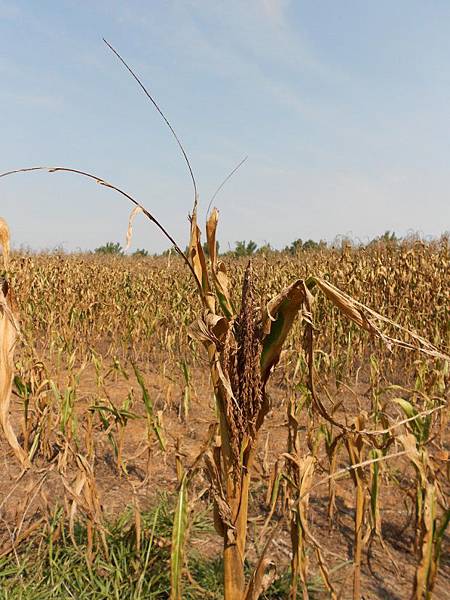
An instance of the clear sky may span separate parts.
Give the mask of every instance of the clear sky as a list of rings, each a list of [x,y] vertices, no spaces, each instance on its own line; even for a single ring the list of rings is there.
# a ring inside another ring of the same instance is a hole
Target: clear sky
[[[364,241],[389,229],[403,236],[411,230],[434,236],[450,229],[450,4],[448,0],[307,1],[271,0],[130,0],[119,2],[112,0],[0,0],[0,171],[35,165],[63,165],[90,171],[127,190],[153,211],[183,246],[187,239],[187,216],[193,200],[188,172],[175,142],[153,108],[101,40],[104,35],[139,74],[173,124],[190,157],[199,187],[202,218],[214,188],[246,154],[249,159],[216,199],[221,215],[219,238],[222,250],[244,238],[281,247],[298,238],[331,239],[342,233]],[[0,179],[0,215],[9,221],[16,247],[89,249],[110,241],[124,241],[130,207],[118,195],[72,175],[29,174]],[[157,252],[169,246],[156,228],[139,216],[136,222],[133,245]]]

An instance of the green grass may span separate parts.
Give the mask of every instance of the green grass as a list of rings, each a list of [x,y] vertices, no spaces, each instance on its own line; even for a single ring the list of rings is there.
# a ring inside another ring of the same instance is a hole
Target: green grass
[[[71,598],[78,600],[110,600],[165,599],[169,597],[170,574],[170,543],[172,532],[173,509],[169,500],[164,496],[152,510],[142,514],[142,531],[140,552],[136,546],[136,534],[133,512],[129,509],[108,526],[107,541],[109,556],[99,547],[90,566],[86,560],[87,532],[83,525],[77,524],[74,534],[76,545],[72,542],[66,525],[62,526],[58,540],[53,542],[51,538],[61,520],[62,511],[56,511],[54,519],[49,528],[22,544],[15,553],[0,559],[0,600],[67,600]],[[187,600],[197,600],[208,598],[220,600],[223,596],[221,558],[207,558],[195,552],[190,552],[188,559],[190,578],[184,576],[183,597]],[[282,599],[288,597],[289,577],[286,572],[262,598],[266,600]],[[203,512],[191,518],[190,537],[213,533],[210,522]]]

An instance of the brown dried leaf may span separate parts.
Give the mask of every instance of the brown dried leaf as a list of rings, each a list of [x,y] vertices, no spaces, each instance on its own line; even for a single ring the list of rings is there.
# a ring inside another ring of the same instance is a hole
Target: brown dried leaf
[[[331,302],[337,306],[347,317],[353,321],[360,327],[375,335],[382,335],[378,329],[364,314],[355,304],[350,297],[346,296],[336,288],[320,278],[313,278],[318,286]]]
[[[273,527],[272,531],[269,536],[262,551],[255,569],[246,588],[244,596],[244,600],[258,600],[261,596],[270,586],[275,581],[277,573],[275,565],[272,562],[271,569],[268,568],[271,562],[271,559],[268,555],[268,551],[272,542],[281,528],[282,522],[281,520],[277,525]]]
[[[140,206],[135,206],[130,214],[129,218],[127,231],[126,238],[126,242],[125,251],[126,251],[130,248],[133,232],[133,224],[134,220],[139,213],[143,212],[143,208]]]
[[[408,457],[416,468],[420,476],[422,482],[423,484],[426,480],[425,464],[427,459],[426,454],[420,453],[417,447],[417,442],[415,436],[411,433],[405,433],[405,434],[397,436],[397,440],[402,444],[406,452]]]
[[[429,586],[429,575],[432,570],[433,554],[433,535],[435,520],[435,490],[434,485],[428,483],[426,487],[424,507],[424,514],[422,524],[422,545],[420,549],[420,561],[417,567],[414,585],[414,593],[416,600],[420,600],[431,597]]]
[[[209,294],[210,290],[205,257],[201,243],[201,233],[197,223],[197,215],[195,210],[190,219],[191,221],[191,229],[189,249],[189,253],[188,257],[194,270],[196,276],[201,285],[201,288],[204,295],[203,300],[213,313],[215,312],[214,302],[211,303],[213,297]]]
[[[216,233],[218,222],[218,210],[214,207],[206,224],[206,228],[208,248],[213,271],[216,270],[217,262],[217,254]]]
[[[324,549],[311,532],[308,521],[309,499],[310,492],[313,487],[313,479],[316,463],[315,457],[311,455],[293,461],[293,455],[285,454],[284,456],[295,464],[299,475],[300,480],[297,510],[301,528],[306,540],[313,546],[316,556],[323,581],[332,599],[336,600],[336,592],[331,582],[331,577],[322,554]],[[301,579],[304,585],[303,588],[306,592],[306,581],[308,561],[305,561],[299,573]]]
[[[226,317],[230,319],[236,314],[230,298],[229,287],[229,282],[224,263],[217,260],[217,253],[216,232],[218,221],[218,210],[214,208],[208,220],[206,225],[207,241],[211,264],[214,285],[217,295],[219,303]]]
[[[13,310],[11,299],[11,292],[8,283],[5,279],[0,279],[0,288],[0,422],[6,438],[14,453],[21,463],[22,467],[27,468],[31,466],[28,456],[19,443],[9,420],[9,412],[14,374],[14,352],[18,330],[18,325]]]
[[[228,330],[228,323],[226,319],[209,311],[204,311],[203,315],[196,320],[189,328],[189,336],[206,345],[212,342],[217,346],[222,342]]]
[[[10,237],[9,228],[5,220],[0,217],[0,245],[2,249],[4,268],[6,271],[8,268],[10,249]]]
[[[221,477],[214,459],[210,451],[205,454],[205,460],[207,471],[211,486],[211,491],[214,499],[215,511],[214,517],[215,521],[215,527],[219,534],[223,536],[226,531],[227,536],[227,543],[232,544],[236,543],[235,528],[232,522],[233,518],[231,509],[226,499],[222,484]]]
[[[450,356],[437,348],[426,339],[407,328],[402,326],[361,303],[343,292],[330,283],[318,277],[311,277],[309,281],[317,285],[327,297],[353,321],[361,327],[382,339],[386,344],[388,348],[396,346],[411,350],[415,350],[432,357],[450,361]],[[379,322],[387,324],[407,334],[413,341],[413,343],[391,337],[383,333],[374,323],[374,319]],[[371,319],[366,315],[370,315]]]

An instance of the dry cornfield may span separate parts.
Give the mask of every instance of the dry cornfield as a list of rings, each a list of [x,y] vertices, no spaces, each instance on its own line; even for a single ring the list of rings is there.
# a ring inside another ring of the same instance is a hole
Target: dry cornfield
[[[245,260],[230,258],[209,273],[225,286],[225,268],[230,274],[228,306],[211,305],[211,283],[202,301],[189,272],[180,258],[104,258],[91,255],[13,255],[4,278],[2,308],[3,324],[12,310],[18,322],[9,423],[19,440],[15,450],[2,438],[0,574],[4,598],[165,598],[258,598],[409,598],[446,597],[450,576],[445,547],[448,513],[448,361],[433,349],[450,347],[448,312],[450,251],[447,238],[431,243],[411,242],[255,258],[249,272]],[[251,360],[240,351],[251,338]],[[279,358],[267,388],[264,381]],[[224,567],[229,589],[220,582]],[[264,328],[264,314],[268,334],[252,335]],[[398,347],[397,339],[416,349]],[[309,274],[321,274],[313,285]]]
[[[10,254],[7,223],[0,221],[4,265],[0,294],[0,410],[2,458],[0,512],[0,599],[214,598],[227,600],[343,598],[448,598],[450,567],[446,553],[449,487],[448,432],[450,245],[447,237],[432,242],[408,241],[283,254],[258,255],[252,262],[217,256],[216,233],[219,215],[214,208],[206,223],[206,248],[197,223],[197,188],[189,161],[175,132],[139,79],[112,47],[107,43],[160,113],[176,139],[189,168],[194,190],[189,249],[184,254],[154,216],[125,192],[92,174],[55,166],[47,170],[82,175],[120,194],[134,204],[126,238],[131,238],[133,219],[141,212],[175,245],[176,253],[165,258],[100,257],[91,255]],[[0,178],[18,172],[45,170],[35,167],[0,174]]]

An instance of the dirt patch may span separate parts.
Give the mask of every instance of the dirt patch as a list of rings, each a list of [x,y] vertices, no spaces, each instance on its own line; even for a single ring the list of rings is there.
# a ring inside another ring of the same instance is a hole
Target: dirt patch
[[[71,437],[71,446],[84,454],[91,443],[96,490],[106,520],[116,516],[135,503],[145,512],[162,493],[175,494],[177,489],[176,454],[187,468],[208,438],[209,425],[217,420],[207,370],[199,367],[192,373],[188,404],[185,400],[185,382],[174,367],[165,371],[146,369],[144,375],[147,389],[153,404],[153,414],[161,427],[166,445],[165,450],[159,444],[142,400],[142,392],[128,365],[128,379],[115,373],[100,383],[91,365],[82,373],[77,390],[74,411],[76,427]],[[381,495],[382,538],[371,538],[366,545],[362,567],[362,590],[366,599],[406,599],[410,597],[417,559],[414,549],[414,521],[413,470],[403,456],[391,462],[382,478]],[[55,447],[55,457],[49,461],[37,455],[33,470],[20,478],[21,471],[4,440],[0,439],[1,468],[0,473],[0,551],[8,548],[12,533],[18,538],[36,519],[49,513],[67,494],[58,468],[63,442],[57,431],[52,433],[51,442]],[[343,592],[342,598],[351,598],[352,565],[354,545],[355,491],[349,476],[336,482],[336,509],[331,524],[328,518],[328,483],[312,490],[310,497],[309,519],[311,531],[321,546],[333,581]],[[272,409],[261,432],[254,477],[254,491],[251,502],[249,537],[260,547],[257,530],[268,514],[267,489],[276,460],[286,451],[286,407],[290,390],[279,377],[270,389]],[[349,389],[332,389],[333,401],[341,405],[334,417],[345,421],[346,416],[370,409],[369,383],[361,381]],[[282,569],[290,563],[290,532],[285,524],[273,544],[272,559]],[[444,548],[442,562],[435,589],[435,598],[450,598],[450,564]],[[206,533],[191,543],[202,555],[210,557],[220,553],[221,541],[214,533]],[[108,422],[102,424],[95,406],[123,407],[125,402],[130,415],[125,424],[115,423],[110,413],[103,413]],[[200,475],[192,490],[192,497],[199,495],[195,510],[208,509],[209,503],[206,480]],[[16,431],[21,432],[23,407],[17,396],[12,404],[12,422]],[[302,443],[306,454],[311,440],[306,435],[312,431],[305,410],[299,424],[304,436]],[[318,452],[317,479],[326,477],[328,465],[324,450]],[[66,469],[66,479],[73,483],[78,473],[70,460]],[[116,446],[121,440],[123,469],[118,463]],[[311,554],[311,576],[317,577],[317,566]],[[343,452],[339,457],[338,468],[348,466]],[[249,558],[256,556],[254,544],[250,543]],[[281,512],[278,506],[273,519],[281,519]]]

